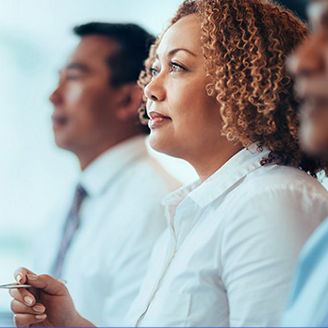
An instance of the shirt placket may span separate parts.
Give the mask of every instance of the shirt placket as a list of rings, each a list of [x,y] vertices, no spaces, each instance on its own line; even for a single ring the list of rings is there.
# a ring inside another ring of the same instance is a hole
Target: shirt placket
[[[181,203],[180,206],[177,208],[175,216],[172,216],[169,226],[170,235],[168,249],[166,255],[166,260],[167,262],[164,268],[156,286],[149,300],[145,309],[137,321],[136,327],[139,327],[145,316],[156,295],[160,288],[170,266],[183,240],[179,240],[179,236],[185,237],[185,233],[181,234],[180,227],[182,228],[181,224],[194,212],[195,208],[187,206],[188,211]]]
[[[136,323],[136,327],[139,327],[149,308],[161,285],[162,282],[173,259],[175,255],[177,243],[175,234],[174,229],[173,230],[171,226],[169,229],[170,230],[170,234],[169,243],[166,254],[166,262],[167,262],[165,266],[163,266],[163,270],[155,288],[154,289],[152,294],[143,312],[139,317]]]

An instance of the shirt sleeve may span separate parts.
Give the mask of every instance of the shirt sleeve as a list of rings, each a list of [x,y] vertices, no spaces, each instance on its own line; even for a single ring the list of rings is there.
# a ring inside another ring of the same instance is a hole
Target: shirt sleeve
[[[321,197],[317,197],[306,190],[293,190],[277,188],[246,196],[232,209],[233,214],[225,224],[222,247],[222,278],[226,288],[229,304],[231,326],[272,326],[279,325],[286,302],[288,292],[298,255],[303,245],[310,235],[327,214],[327,202]]]

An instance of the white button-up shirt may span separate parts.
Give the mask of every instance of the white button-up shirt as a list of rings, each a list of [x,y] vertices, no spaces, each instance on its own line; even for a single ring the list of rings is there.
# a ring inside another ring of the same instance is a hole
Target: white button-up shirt
[[[63,271],[63,279],[67,280],[67,286],[73,298],[76,307],[79,312],[98,326],[120,326],[132,302],[137,294],[146,270],[153,245],[166,227],[165,213],[161,201],[167,194],[178,187],[177,182],[164,171],[155,160],[148,155],[144,137],[137,137],[124,142],[102,154],[82,172],[79,182],[86,190],[89,196],[83,201],[80,213],[81,222],[66,256]],[[62,236],[63,225],[73,198],[69,198],[57,204],[58,209],[49,219],[46,226],[42,233],[41,245],[38,249],[36,254],[39,264],[36,271],[46,273],[52,267]]]
[[[312,232],[328,214],[328,192],[314,179],[299,169],[284,166],[272,165],[261,166],[260,160],[267,155],[268,150],[258,154],[252,146],[251,151],[244,149],[233,157],[213,175],[203,183],[196,182],[173,193],[166,198],[165,202],[169,227],[156,244],[152,254],[148,271],[140,291],[127,316],[127,325],[146,326],[190,326],[194,327],[207,326],[273,326],[279,324],[286,300],[291,278],[299,251]]]

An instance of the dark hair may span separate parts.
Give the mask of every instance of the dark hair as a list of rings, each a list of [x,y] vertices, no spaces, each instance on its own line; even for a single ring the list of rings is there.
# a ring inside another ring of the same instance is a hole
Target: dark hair
[[[308,2],[307,0],[275,0],[274,2],[278,3],[279,4],[287,9],[291,10],[294,14],[298,16],[302,21],[307,22],[307,18],[306,9]]]
[[[150,34],[141,27],[135,24],[131,24],[94,22],[88,23],[74,27],[73,32],[80,37],[91,35],[97,35],[106,37],[117,42],[119,47],[116,52],[108,56],[107,63],[112,75],[111,82],[112,86],[119,86],[123,84],[137,81],[140,72],[144,67],[144,60],[147,58],[150,46],[155,40],[154,36]]]

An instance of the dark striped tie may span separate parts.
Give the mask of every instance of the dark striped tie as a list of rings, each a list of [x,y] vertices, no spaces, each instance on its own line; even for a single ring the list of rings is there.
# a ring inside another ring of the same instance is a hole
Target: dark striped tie
[[[63,232],[62,239],[58,253],[52,269],[52,275],[57,279],[61,278],[64,261],[66,255],[75,233],[79,226],[80,221],[79,212],[83,201],[87,195],[87,193],[83,187],[79,183],[76,188],[75,194],[72,206],[68,214],[64,228]]]

